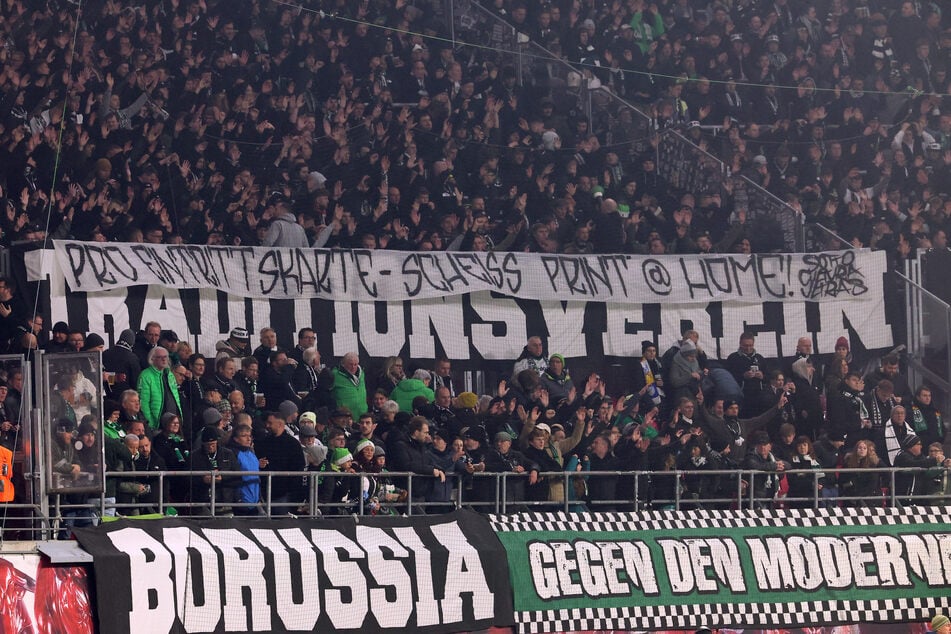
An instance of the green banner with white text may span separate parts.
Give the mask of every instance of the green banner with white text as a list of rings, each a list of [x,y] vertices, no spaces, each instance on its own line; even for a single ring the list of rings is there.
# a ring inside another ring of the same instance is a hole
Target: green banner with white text
[[[632,514],[547,515],[495,516],[492,523],[507,553],[516,616],[521,632],[584,630],[688,628],[697,626],[768,627],[827,626],[860,621],[890,623],[923,620],[948,607],[951,582],[951,528],[948,508],[908,509],[835,509],[818,511],[702,512],[656,512]]]

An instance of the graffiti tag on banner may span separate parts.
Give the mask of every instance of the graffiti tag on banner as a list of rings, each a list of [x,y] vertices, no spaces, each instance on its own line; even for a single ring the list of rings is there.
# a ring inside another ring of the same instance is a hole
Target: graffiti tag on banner
[[[461,511],[449,515],[421,518],[360,518],[309,520],[272,520],[266,524],[228,520],[197,522],[164,519],[149,523],[120,521],[92,529],[77,529],[77,539],[94,558],[100,634],[145,634],[235,632],[396,632],[447,633],[514,624],[505,555],[486,518],[473,512]]]
[[[900,509],[859,510],[849,515],[819,511],[720,513],[715,511],[682,513],[605,514],[578,520],[496,517],[492,521],[507,551],[517,620],[522,631],[545,632],[573,630],[682,628],[696,626],[696,615],[703,614],[706,626],[793,627],[837,625],[855,621],[886,622],[923,620],[947,606],[951,577],[951,530],[942,522],[929,523],[927,517],[944,517],[945,509],[916,509],[912,512]]]
[[[880,296],[886,263],[884,253],[864,250],[807,254],[735,254],[648,256],[621,254],[591,255],[553,255],[529,253],[414,252],[277,248],[206,245],[160,245],[55,241],[56,260],[72,291],[93,292],[140,285],[156,285],[181,289],[215,288],[236,296],[275,299],[308,298],[370,302],[426,299],[488,291],[529,299],[566,301],[707,303],[716,301],[795,302],[840,299],[871,301]]]

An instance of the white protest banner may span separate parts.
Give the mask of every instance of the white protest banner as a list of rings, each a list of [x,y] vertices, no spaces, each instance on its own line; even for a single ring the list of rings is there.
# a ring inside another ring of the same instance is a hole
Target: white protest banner
[[[140,285],[93,292],[74,292],[49,251],[27,253],[25,259],[30,280],[49,279],[50,321],[64,321],[83,331],[100,333],[107,342],[114,342],[124,328],[139,329],[152,320],[188,339],[197,351],[211,350],[236,325],[255,333],[267,326],[277,330],[281,346],[294,346],[293,334],[303,327],[314,327],[320,334],[318,344],[325,358],[335,357],[357,349],[376,359],[394,355],[421,360],[445,353],[457,369],[484,368],[486,361],[512,360],[519,355],[530,333],[544,337],[549,348],[579,363],[639,356],[643,339],[655,340],[663,350],[679,338],[684,328],[697,329],[708,353],[722,359],[735,350],[741,332],[749,331],[757,334],[757,350],[769,359],[793,355],[800,336],[810,336],[819,355],[831,352],[838,337],[843,336],[871,351],[894,346],[881,276],[875,275],[863,302],[850,295],[820,302],[730,302],[678,303],[670,300],[649,302],[541,301],[481,292],[423,299],[383,302],[333,301],[325,299],[260,299],[236,296],[210,286],[198,289],[170,288],[163,285]]]
[[[71,291],[94,292],[147,284],[179,289],[215,288],[234,296],[267,299],[321,299],[357,302],[419,300],[490,291],[524,299],[542,300],[696,304],[715,302],[791,302],[840,300],[877,302],[881,297],[886,261],[884,253],[861,250],[807,254],[738,254],[649,256],[618,254],[596,255],[552,255],[532,253],[404,252],[372,250],[334,250],[194,245],[164,245],[55,241],[56,259]]]

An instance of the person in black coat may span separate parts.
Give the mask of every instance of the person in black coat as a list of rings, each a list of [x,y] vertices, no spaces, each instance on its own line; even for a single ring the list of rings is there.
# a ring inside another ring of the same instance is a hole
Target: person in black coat
[[[911,422],[917,434],[922,437],[922,442],[928,445],[936,442],[943,443],[946,431],[942,413],[934,406],[931,388],[921,386],[917,391],[911,409]]]
[[[390,434],[396,436],[390,445],[392,450],[387,452],[394,472],[410,472],[422,477],[413,478],[412,495],[412,502],[417,504],[425,501],[431,492],[435,478],[444,483],[447,475],[443,470],[436,467],[433,457],[428,450],[428,445],[431,441],[429,420],[421,416],[415,416],[409,422],[405,432],[395,429]],[[426,512],[421,506],[419,509],[414,508],[413,513]],[[404,482],[396,484],[401,488],[408,488]]]
[[[143,330],[138,333],[135,337],[132,350],[137,355],[141,369],[148,367],[148,354],[158,343],[161,333],[161,325],[156,322],[148,322]]]
[[[860,373],[850,372],[844,378],[838,392],[829,397],[827,405],[827,417],[829,432],[834,431],[846,437],[846,445],[851,447],[859,440],[872,438],[871,423],[868,409],[865,403],[864,380]]]
[[[277,410],[280,403],[288,400],[294,403],[300,408],[302,403],[291,383],[293,368],[289,363],[287,354],[280,350],[271,354],[269,366],[263,370],[261,381],[261,389],[264,395],[266,409]]]
[[[597,475],[588,477],[587,483],[588,495],[588,505],[591,510],[597,512],[606,512],[615,510],[618,497],[618,476],[612,475]],[[618,471],[623,470],[621,462],[612,452],[610,432],[602,432],[591,441],[588,465],[591,473]]]
[[[779,483],[780,477],[788,466],[784,460],[777,460],[771,451],[771,442],[768,434],[762,430],[754,433],[750,439],[752,450],[747,453],[743,462],[743,469],[762,472],[753,475],[753,485],[754,509],[772,508],[772,502],[779,490]]]
[[[181,417],[172,413],[164,413],[160,420],[160,431],[152,438],[151,453],[160,457],[165,465],[163,469],[175,471],[182,471],[188,469],[190,464],[190,447],[187,433],[183,430]],[[186,500],[188,487],[187,479],[180,477],[166,479],[167,497],[174,502],[181,502]]]
[[[137,457],[133,460],[135,472],[155,473],[167,469],[166,463],[160,455],[153,450],[153,444],[150,438],[146,435],[139,438],[139,449]],[[164,500],[168,500],[169,488],[169,480],[165,481],[164,488],[160,486],[158,477],[139,477],[139,481],[147,487],[146,492],[138,497],[138,501],[147,506],[139,510],[143,513],[159,513],[160,501],[160,493],[164,496]]]
[[[256,453],[261,461],[262,471],[305,471],[305,460],[300,442],[287,432],[285,419],[277,412],[269,412],[266,416],[266,427],[269,434],[255,446]],[[302,499],[301,477],[292,476],[279,476],[265,480],[265,486],[270,486],[270,500],[272,505],[298,504]],[[275,511],[282,511],[279,506]]]
[[[755,350],[755,337],[752,333],[744,332],[740,337],[738,350],[730,354],[726,360],[725,366],[743,390],[743,398],[742,415],[746,417],[757,415],[766,411],[768,407],[759,407],[762,402],[761,392],[766,388],[765,377],[768,369],[766,359]]]
[[[214,373],[210,373],[206,371],[201,380],[202,386],[206,391],[214,389],[218,391],[225,399],[229,393],[238,389],[234,379],[236,373],[235,360],[230,357],[222,356],[215,359],[215,364]]]
[[[136,355],[132,349],[135,340],[134,333],[127,328],[120,335],[114,346],[103,352],[102,356],[103,368],[111,394],[119,394],[126,389],[136,389],[139,374],[142,368]],[[113,374],[110,381],[109,373]]]
[[[220,445],[218,433],[212,427],[205,427],[200,434],[201,448],[191,454],[191,469],[195,471],[208,471],[215,472],[192,476],[191,481],[191,502],[211,504],[212,477],[214,478],[216,513],[227,512],[228,505],[234,501],[235,488],[240,485],[241,477],[228,474],[238,470],[238,460],[230,449]],[[210,512],[207,507],[202,513]]]
[[[485,453],[485,471],[492,473],[504,473],[527,474],[527,477],[506,477],[505,482],[505,498],[507,503],[520,503],[526,500],[526,480],[528,485],[534,485],[538,478],[538,465],[531,461],[522,453],[512,448],[513,436],[505,431],[499,431],[494,436],[494,447]],[[518,508],[509,506],[506,510],[511,512]]]
[[[951,460],[947,460],[942,453],[936,452],[930,456],[922,453],[923,445],[921,437],[915,434],[910,434],[903,440],[901,450],[894,460],[894,467],[913,469],[937,469],[940,473],[940,468],[951,465]],[[895,474],[895,494],[902,505],[917,504],[921,505],[932,504],[933,500],[916,500],[915,496],[925,495],[928,485],[928,481],[934,474],[929,471],[902,471]]]

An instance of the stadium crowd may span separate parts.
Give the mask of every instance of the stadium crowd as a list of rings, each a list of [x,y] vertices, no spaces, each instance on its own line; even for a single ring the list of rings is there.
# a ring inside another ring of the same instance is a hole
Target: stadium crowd
[[[545,76],[545,63],[521,77],[510,56],[485,45],[493,23],[450,32],[442,5],[388,1],[229,4],[212,0],[163,0],[128,7],[116,1],[31,3],[19,0],[2,3],[0,101],[4,242],[52,237],[117,241],[444,250],[525,250],[575,253],[748,251],[769,248],[772,239],[746,225],[745,210],[734,205],[730,183],[707,191],[676,191],[657,174],[656,157],[630,137],[636,106],[659,129],[673,127],[813,220],[828,226],[856,245],[879,247],[905,258],[917,248],[946,247],[951,161],[951,114],[948,110],[949,18],[937,3],[875,0],[768,0],[571,3],[495,0],[485,7],[524,36],[572,64],[589,86],[604,85],[632,105],[619,108],[613,128],[593,125],[564,83]]]
[[[138,334],[126,329],[115,346],[102,352],[105,398],[101,413],[96,409],[96,382],[85,356],[77,364],[60,363],[49,415],[53,438],[54,486],[77,503],[99,471],[104,437],[106,478],[106,501],[128,514],[154,511],[167,504],[202,515],[214,501],[217,513],[307,512],[315,500],[320,513],[379,512],[435,512],[466,504],[482,510],[538,508],[549,504],[576,509],[731,508],[748,502],[758,508],[914,503],[946,495],[945,422],[926,386],[911,390],[894,355],[884,355],[878,368],[866,374],[853,370],[848,341],[842,336],[828,359],[813,354],[810,337],[800,338],[793,358],[771,361],[756,353],[754,334],[744,333],[735,352],[721,362],[707,357],[695,330],[660,355],[654,341],[644,341],[633,381],[609,387],[601,376],[572,377],[562,354],[545,352],[543,339],[531,336],[508,376],[486,395],[463,391],[448,359],[440,358],[429,368],[388,357],[379,373],[368,374],[356,352],[344,354],[337,364],[323,365],[312,328],[301,329],[294,349],[278,347],[273,329],[262,329],[256,348],[246,330],[235,327],[207,358],[152,321]],[[46,349],[61,352],[104,349],[100,336],[77,337],[60,323]],[[196,471],[159,484],[150,471]],[[892,477],[879,467],[913,467]],[[7,385],[7,403],[19,399],[19,391]],[[387,472],[413,473],[412,482]],[[282,472],[316,472],[310,477]]]
[[[951,209],[950,19],[938,4],[925,2],[756,0],[572,3],[496,0],[484,8],[572,65],[589,86],[601,85],[627,101],[610,131],[592,125],[566,85],[538,74],[523,78],[503,52],[449,34],[442,6],[393,2],[222,3],[211,0],[148,1],[133,7],[111,0],[86,2],[5,0],[0,5],[1,243],[59,238],[106,241],[419,250],[518,250],[572,253],[693,253],[767,250],[775,239],[750,225],[727,180],[717,189],[678,192],[658,174],[654,148],[639,152],[630,121],[646,115],[656,133],[671,128],[847,241],[908,259],[917,249],[946,249]],[[450,507],[461,486],[466,503],[494,499],[496,482],[480,473],[518,472],[505,494],[514,503],[562,501],[599,508],[627,508],[636,483],[644,500],[722,505],[749,486],[760,505],[819,494],[865,504],[891,486],[873,470],[835,475],[835,467],[922,466],[938,469],[895,480],[898,495],[944,492],[944,423],[925,386],[912,390],[889,355],[869,377],[854,371],[846,339],[831,359],[816,358],[806,337],[792,360],[764,360],[746,334],[727,360],[708,359],[695,332],[667,351],[645,341],[637,382],[610,386],[596,374],[571,378],[564,358],[533,336],[507,380],[487,395],[461,391],[447,359],[411,368],[409,360],[387,359],[382,374],[369,377],[357,352],[323,365],[312,329],[299,331],[295,348],[278,347],[278,333],[264,328],[255,348],[246,329],[236,328],[213,350],[196,351],[153,321],[139,332],[125,331],[103,355],[107,400],[95,411],[99,379],[81,365],[58,377],[50,422],[58,436],[57,473],[67,486],[97,468],[96,427],[105,432],[108,471],[218,470],[168,487],[166,502],[232,503],[234,513],[255,513],[262,498],[294,508],[308,495],[300,478],[276,477],[264,495],[259,477],[226,475],[228,471],[320,470],[318,500],[349,510],[360,498],[385,510],[411,503]],[[48,333],[6,278],[0,287],[0,335],[12,351],[105,349],[103,337],[59,323]],[[108,479],[107,498],[145,510],[156,506],[158,490],[140,476]],[[617,476],[578,478],[573,486],[545,472],[687,471],[689,475],[637,481]],[[764,471],[750,482],[703,472],[741,468]],[[15,376],[10,376],[4,408],[19,407]],[[10,445],[18,436],[10,416],[0,439]],[[418,473],[412,488],[385,470]]]

